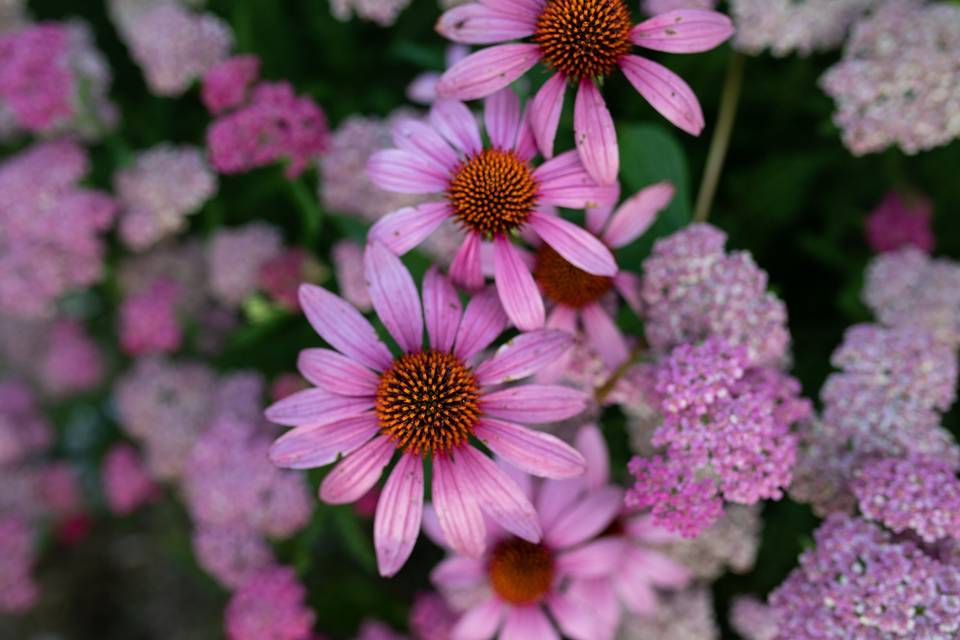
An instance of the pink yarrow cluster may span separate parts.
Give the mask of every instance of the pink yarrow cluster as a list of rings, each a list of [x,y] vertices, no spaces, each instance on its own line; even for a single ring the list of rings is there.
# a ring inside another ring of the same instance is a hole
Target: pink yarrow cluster
[[[257,291],[261,282],[261,272],[264,266],[282,254],[282,241],[279,231],[274,227],[262,222],[253,222],[241,227],[220,229],[211,239],[207,253],[207,261],[209,276],[209,284],[212,295],[220,302],[229,307],[237,307],[248,297]]]
[[[93,340],[79,321],[68,319],[60,319],[52,324],[47,335],[46,350],[41,359],[38,373],[39,383],[44,392],[55,398],[61,398],[94,389],[102,382],[105,372],[105,365],[103,355],[98,344]]]
[[[884,199],[868,216],[866,222],[866,235],[869,246],[877,253],[888,252],[911,246],[929,254],[934,250],[934,235],[931,227],[932,219],[932,203],[927,197],[920,195],[903,196],[895,192],[891,192]]]
[[[152,501],[159,496],[159,488],[149,474],[140,455],[132,445],[120,444],[113,447],[104,458],[101,472],[104,492],[109,507],[113,513],[120,515],[130,514],[143,505]]]
[[[399,14],[409,5],[411,0],[330,0],[331,11],[338,20],[346,21],[354,14],[360,18],[374,22],[383,27],[392,25],[396,20]]]
[[[306,590],[292,569],[281,567],[271,567],[255,573],[235,592],[227,606],[225,628],[228,640],[311,640],[315,614],[304,604]]]
[[[204,104],[213,115],[218,115],[227,110],[238,107],[247,101],[250,89],[259,78],[260,66],[260,59],[254,55],[239,55],[227,59],[215,65],[206,71],[202,80],[202,99]]]
[[[119,312],[120,347],[129,355],[135,356],[175,352],[181,346],[182,334],[177,315],[177,307],[179,295],[179,286],[169,279],[161,278],[143,292],[127,297],[121,304]]]
[[[758,54],[766,50],[779,57],[795,54],[805,56],[817,51],[835,48],[842,44],[851,26],[871,8],[872,0],[731,0],[730,9],[737,28],[734,44],[737,49],[752,54]]]
[[[0,312],[32,318],[50,315],[54,303],[62,294],[94,284],[101,276],[105,248],[102,236],[113,222],[116,206],[110,197],[100,192],[78,187],[77,183],[89,170],[87,153],[79,146],[66,140],[37,144],[7,159],[0,167]]]

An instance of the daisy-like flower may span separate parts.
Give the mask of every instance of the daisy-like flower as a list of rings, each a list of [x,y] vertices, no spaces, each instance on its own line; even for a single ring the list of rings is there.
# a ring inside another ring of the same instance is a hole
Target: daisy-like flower
[[[364,269],[375,311],[402,352],[395,357],[360,313],[341,298],[319,287],[303,285],[299,298],[309,322],[334,350],[309,348],[300,354],[299,370],[316,388],[301,391],[271,406],[265,415],[275,423],[297,427],[276,441],[269,454],[277,466],[300,469],[326,465],[346,456],[322,481],[320,499],[333,504],[354,502],[372,489],[396,451],[401,454],[380,495],[374,520],[374,536],[380,574],[393,576],[410,556],[420,528],[423,504],[425,460],[432,463],[432,496],[443,532],[456,550],[473,557],[483,553],[485,541],[484,515],[532,546],[541,542],[541,527],[534,508],[519,486],[476,447],[477,440],[521,470],[545,477],[564,478],[583,474],[585,462],[577,451],[556,438],[518,425],[564,419],[583,411],[588,400],[582,392],[563,387],[532,384],[503,388],[502,384],[529,376],[562,354],[572,342],[564,332],[543,330],[517,336],[492,357],[478,364],[477,357],[505,329],[506,319],[493,292],[478,293],[463,310],[453,285],[434,269],[424,277],[422,302],[410,273],[385,245],[374,242],[367,249]],[[424,324],[429,340],[423,345]]]
[[[728,39],[734,32],[731,20],[718,12],[703,10],[679,10],[665,13],[634,25],[625,0],[479,0],[456,7],[442,14],[436,30],[453,41],[466,44],[508,43],[480,50],[448,69],[437,86],[438,95],[465,100],[483,98],[509,85],[541,61],[554,73],[531,102],[531,122],[537,143],[545,156],[551,157],[567,84],[577,85],[574,120],[576,146],[587,172],[603,185],[615,182],[620,165],[614,123],[595,81],[610,75],[618,66],[641,95],[670,122],[687,132],[698,136],[705,124],[702,111],[693,90],[674,72],[650,60],[630,53],[633,46],[673,53],[692,53],[710,50]]]
[[[641,284],[639,278],[630,272],[618,271],[613,277],[593,275],[570,263],[549,245],[544,244],[537,251],[534,261],[533,276],[547,300],[554,305],[547,319],[547,326],[577,334],[578,323],[582,328],[588,344],[610,370],[615,369],[625,361],[629,351],[626,340],[604,303],[613,289],[619,293],[631,308],[639,314]],[[624,202],[614,213],[612,207],[608,206],[587,210],[586,229],[612,250],[628,245],[645,232],[654,221],[656,216],[672,199],[675,189],[670,183],[658,183],[642,190]]]
[[[526,331],[543,327],[545,315],[543,304],[532,276],[510,236],[528,227],[569,262],[591,275],[611,277],[617,273],[616,262],[606,246],[586,231],[554,214],[550,208],[554,206],[583,209],[612,204],[617,195],[616,187],[601,187],[590,178],[574,151],[560,155],[536,168],[530,163],[537,151],[527,118],[522,116],[519,98],[508,88],[493,94],[486,102],[484,119],[491,146],[484,147],[475,117],[461,101],[441,100],[432,105],[428,125],[406,119],[393,130],[397,148],[378,152],[367,162],[370,179],[382,189],[406,193],[443,194],[440,200],[398,210],[382,218],[370,231],[370,238],[380,240],[399,255],[417,246],[447,219],[454,219],[468,233],[451,266],[450,274],[456,283],[468,289],[479,289],[484,279],[481,261],[481,242],[493,242],[495,282],[505,313],[518,328]]]

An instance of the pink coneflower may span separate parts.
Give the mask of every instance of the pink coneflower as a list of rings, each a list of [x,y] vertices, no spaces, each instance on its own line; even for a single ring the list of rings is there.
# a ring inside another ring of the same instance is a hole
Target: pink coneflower
[[[559,634],[547,616],[548,612],[564,635],[577,640],[599,640],[613,636],[603,613],[616,606],[616,596],[608,589],[571,589],[578,581],[595,579],[608,580],[621,558],[622,547],[617,541],[599,537],[614,524],[623,504],[623,490],[610,485],[592,487],[591,479],[578,478],[565,481],[547,481],[535,488],[528,475],[517,479],[537,508],[537,516],[544,533],[542,542],[533,543],[495,527],[491,527],[486,553],[479,559],[456,554],[445,560],[434,569],[431,579],[453,604],[462,599],[470,603],[451,633],[452,640],[499,638],[505,640],[534,638],[557,639]],[[428,517],[426,521],[428,533],[442,546],[448,541]]]
[[[530,42],[503,44],[477,52],[447,70],[437,88],[439,95],[464,100],[486,97],[512,83],[542,60],[555,73],[541,88],[531,104],[531,123],[538,144],[545,157],[551,157],[567,83],[577,84],[574,125],[577,149],[588,173],[603,185],[615,182],[620,164],[614,123],[595,82],[620,68],[637,91],[661,114],[684,131],[698,136],[704,126],[704,118],[695,94],[681,78],[663,66],[630,53],[634,44],[652,50],[680,53],[702,52],[718,46],[734,33],[730,19],[715,11],[693,10],[671,11],[634,25],[625,0],[486,0],[462,5],[443,13],[436,30],[451,40],[466,44],[493,44],[529,38]]]
[[[585,409],[587,398],[582,392],[562,387],[538,385],[495,387],[530,375],[562,354],[572,341],[564,332],[543,330],[515,337],[487,361],[477,364],[475,357],[497,338],[507,322],[494,296],[487,292],[476,295],[464,310],[451,283],[433,269],[424,278],[423,307],[413,279],[398,258],[379,242],[367,248],[365,269],[375,310],[402,352],[394,357],[366,319],[344,300],[322,288],[306,285],[300,289],[301,304],[310,323],[335,350],[312,349],[301,352],[298,368],[317,388],[302,391],[271,406],[265,413],[273,422],[298,427],[274,442],[270,458],[279,466],[302,469],[326,465],[346,456],[321,483],[320,499],[332,504],[353,503],[373,487],[397,450],[401,455],[380,496],[373,527],[380,574],[395,575],[410,555],[420,527],[424,485],[423,460],[429,456],[433,464],[433,498],[445,535],[460,552],[477,557],[484,551],[484,514],[531,545],[540,543],[541,529],[534,509],[519,487],[470,441],[474,437],[515,466],[537,475],[560,478],[581,475],[585,462],[577,451],[552,436],[526,429],[516,423],[543,423],[570,417]],[[424,323],[430,340],[426,349],[422,343]]]
[[[576,334],[578,320],[589,345],[608,369],[615,369],[625,361],[629,351],[626,340],[604,303],[613,289],[619,293],[636,312],[640,310],[640,279],[632,273],[619,270],[613,277],[592,275],[570,263],[549,245],[542,245],[538,250],[534,261],[533,276],[547,300],[555,303],[547,321],[547,326]],[[654,221],[657,213],[669,203],[675,191],[670,183],[659,183],[642,190],[622,204],[611,217],[612,207],[602,207],[587,211],[586,229],[612,250],[630,244],[646,231]]]
[[[378,152],[369,159],[368,170],[371,180],[383,189],[412,193],[443,193],[443,199],[399,210],[382,218],[370,231],[370,238],[380,240],[400,255],[418,245],[447,219],[456,219],[468,234],[450,268],[452,278],[467,289],[477,289],[483,281],[480,251],[482,241],[493,241],[495,282],[504,310],[515,325],[525,331],[543,327],[545,310],[532,276],[509,236],[528,227],[569,262],[589,274],[608,277],[617,274],[616,262],[606,246],[584,230],[550,212],[552,206],[584,209],[613,203],[617,188],[599,186],[590,178],[573,151],[562,154],[536,168],[530,164],[536,150],[527,118],[521,116],[520,99],[508,89],[493,94],[485,104],[485,124],[492,146],[484,148],[475,118],[464,104],[451,100],[436,101],[429,114],[431,126],[411,121],[402,122],[394,131],[397,148]]]

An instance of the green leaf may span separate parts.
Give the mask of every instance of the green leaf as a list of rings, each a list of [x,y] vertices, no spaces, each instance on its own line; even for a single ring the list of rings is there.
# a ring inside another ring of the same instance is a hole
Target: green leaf
[[[351,507],[336,508],[331,511],[333,523],[348,554],[352,557],[366,570],[371,573],[376,573],[376,562],[374,549],[370,539],[370,533],[363,530],[357,517]]]

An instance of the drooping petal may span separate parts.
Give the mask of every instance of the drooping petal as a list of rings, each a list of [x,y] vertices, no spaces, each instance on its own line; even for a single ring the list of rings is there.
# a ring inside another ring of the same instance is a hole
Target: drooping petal
[[[532,502],[534,498],[534,477],[510,463],[504,457],[498,456],[495,461],[500,470],[515,482],[522,492],[525,497]],[[497,536],[499,532],[499,528],[491,527],[488,531],[488,536]]]
[[[452,556],[442,561],[431,571],[430,579],[433,584],[444,589],[461,589],[475,586],[486,580],[486,572],[484,562],[479,559],[462,556]]]
[[[637,547],[630,549],[624,558],[624,562],[628,575],[632,575],[636,580],[644,580],[658,587],[676,589],[686,587],[693,578],[692,572],[685,566],[659,551]]]
[[[520,159],[526,162],[530,162],[537,153],[537,147],[530,121],[529,113],[530,107],[529,102],[523,112],[520,122],[519,129],[514,150],[515,155]]]
[[[601,359],[608,369],[615,370],[629,358],[629,350],[625,338],[608,312],[597,303],[592,303],[581,309],[583,327],[588,343]]]
[[[476,0],[481,4],[501,12],[501,13],[535,21],[540,14],[547,0]]]
[[[657,603],[657,598],[653,587],[644,575],[637,576],[628,571],[616,575],[614,579],[614,585],[620,599],[629,611],[637,615],[649,615],[656,611]]]
[[[481,134],[474,114],[461,101],[444,98],[434,102],[429,113],[429,121],[439,134],[463,154],[470,155],[478,153],[482,150]]]
[[[506,530],[530,542],[539,542],[542,534],[536,511],[516,483],[500,470],[494,462],[472,447],[468,446],[459,450],[456,464],[465,465],[465,470],[471,480],[470,486],[481,509]]]
[[[613,206],[619,195],[619,187],[616,183],[609,185],[599,185],[585,170],[576,151],[570,151],[558,155],[540,166],[533,174],[540,184],[539,190],[540,202],[544,205],[550,205],[568,208],[583,209],[591,209],[604,206]]]
[[[462,314],[462,307],[460,299],[455,289],[449,280],[436,267],[432,267],[425,275],[423,282],[423,299],[424,315],[429,338],[430,346],[439,351],[448,352],[452,351]]]
[[[620,271],[614,278],[614,286],[630,307],[636,314],[640,315],[643,305],[641,290],[642,290],[642,280],[635,274],[625,271]]]
[[[315,348],[302,350],[298,357],[298,370],[312,384],[330,393],[343,396],[375,396],[378,385],[378,377],[368,368],[337,352],[326,349]]]
[[[553,626],[540,607],[535,604],[521,607],[515,606],[510,608],[507,614],[505,622],[500,634],[500,640],[529,640],[535,638],[539,640],[561,640]]]
[[[542,327],[545,320],[545,311],[540,292],[529,269],[509,239],[503,235],[497,235],[494,240],[494,262],[496,287],[505,312],[516,327],[523,331],[531,331]]]
[[[547,606],[556,621],[559,628],[565,635],[576,640],[607,640],[599,634],[594,612],[581,599],[574,597],[568,592],[554,592],[547,598]],[[611,593],[611,597],[615,600],[615,594]]]
[[[515,421],[525,424],[541,424],[566,419],[578,414],[586,408],[588,401],[586,394],[573,388],[553,385],[539,385],[527,384],[497,391],[483,395],[480,402],[481,408],[488,415],[510,421]]]
[[[468,360],[484,349],[503,332],[507,325],[507,318],[494,288],[489,288],[472,297],[465,310],[458,332],[455,344],[455,355],[464,360]]]
[[[297,392],[278,401],[266,409],[265,414],[268,420],[277,424],[288,426],[297,426],[307,424],[315,425],[326,424],[354,416],[373,408],[374,400],[373,396],[344,396],[333,394],[322,389],[314,388]]]
[[[568,334],[561,331],[544,329],[520,334],[499,348],[494,356],[476,367],[475,372],[478,382],[482,385],[492,385],[517,380],[531,375],[557,359],[573,345],[573,338]]]
[[[734,27],[730,17],[715,11],[690,9],[672,11],[655,16],[633,27],[630,33],[631,41],[638,46],[654,50],[675,53],[693,53],[711,50],[730,38],[734,32]]]
[[[449,272],[454,282],[468,291],[475,291],[482,287],[484,282],[484,276],[482,271],[481,252],[482,238],[477,232],[469,231],[451,264]]]
[[[317,286],[304,284],[299,288],[299,301],[309,322],[321,337],[338,351],[372,369],[381,371],[390,366],[393,358],[388,348],[379,338],[370,323],[350,304],[338,296]]]
[[[577,604],[580,611],[587,610],[592,628],[583,625],[582,619],[571,620],[565,617],[563,622],[558,618],[558,623],[563,631],[575,639],[613,640],[620,625],[621,607],[609,578],[595,578],[575,581],[565,595]],[[576,635],[577,628],[588,632],[586,634]],[[556,613],[557,609],[551,609]]]
[[[372,438],[380,426],[374,413],[365,413],[358,416],[331,423],[320,425],[307,425],[293,429],[274,442],[269,451],[270,460],[277,466],[292,469],[306,469],[324,466],[337,460],[338,456],[346,456]]]
[[[394,254],[403,255],[420,244],[436,230],[445,220],[453,215],[452,209],[447,202],[428,202],[395,211],[379,219],[368,231],[368,240],[384,243]]]
[[[459,162],[456,152],[437,131],[423,122],[412,118],[403,118],[394,125],[392,132],[394,142],[398,148],[413,153],[425,155],[435,162],[447,172],[451,171]]]
[[[469,488],[470,476],[452,460],[445,456],[434,456],[433,461],[432,494],[436,515],[446,543],[456,552],[471,557],[480,558],[485,548],[485,527],[482,514]]]
[[[583,491],[585,486],[583,477],[564,480],[556,480],[542,484],[536,502],[537,510],[540,515],[541,523],[544,528],[549,528],[553,526],[556,520],[574,504]]]
[[[485,126],[492,146],[499,149],[508,150],[514,148],[519,130],[521,114],[519,97],[513,90],[506,88],[486,98],[484,108]]]
[[[585,458],[587,465],[585,477],[587,487],[591,490],[597,489],[609,482],[609,452],[604,438],[598,426],[592,423],[583,426],[579,429],[575,437],[575,446]]]
[[[374,519],[374,538],[380,576],[390,577],[396,574],[410,556],[419,533],[422,515],[424,491],[423,462],[421,458],[411,454],[403,454],[390,475],[379,498]]]
[[[507,44],[486,48],[472,54],[449,69],[442,76],[437,88],[438,95],[463,100],[479,99],[506,87],[533,67],[540,58],[540,49],[537,44]]]
[[[603,99],[592,78],[582,78],[575,98],[574,127],[576,148],[587,172],[601,185],[610,185],[616,181],[619,170],[619,154],[616,133],[612,117]]]
[[[366,170],[371,182],[382,189],[393,192],[419,194],[439,193],[446,189],[449,179],[447,173],[437,164],[419,155],[400,149],[388,149],[375,152],[369,159]]]
[[[567,80],[561,73],[555,73],[537,92],[531,103],[529,115],[531,127],[538,146],[543,156],[548,159],[553,157],[554,143],[562,111]]]
[[[622,539],[614,537],[604,537],[570,551],[566,551],[558,555],[556,568],[559,574],[581,578],[587,578],[607,576],[615,572],[624,560],[625,544]]]
[[[502,603],[494,597],[490,597],[489,599],[470,608],[463,615],[457,622],[451,632],[451,640],[489,640],[493,638],[503,621],[505,609]]]
[[[385,466],[389,463],[395,449],[393,442],[387,437],[382,435],[373,439],[338,463],[322,482],[320,489],[320,499],[330,504],[346,504],[357,500],[369,491],[379,479]]]
[[[645,188],[627,200],[619,207],[607,226],[602,236],[603,241],[612,248],[619,248],[630,244],[644,233],[656,219],[657,214],[669,204],[675,193],[675,187],[670,182],[661,182]]]
[[[604,204],[606,205],[590,208],[586,211],[585,222],[585,227],[589,232],[600,238],[614,208],[614,204]],[[614,203],[619,200],[620,194],[620,182],[615,183],[617,194]]]
[[[701,133],[705,125],[704,117],[699,103],[691,88],[678,76],[667,68],[638,56],[626,56],[619,61],[621,68],[629,81],[636,89],[651,105],[657,111],[680,129],[696,136]]]
[[[574,504],[558,518],[551,525],[545,532],[545,539],[554,549],[563,549],[577,545],[595,536],[608,527],[623,507],[623,490],[617,487],[607,486],[589,494]]]
[[[616,262],[610,250],[594,236],[580,227],[558,216],[536,211],[529,216],[529,223],[541,238],[571,264],[591,274],[601,276],[614,276],[618,271]]]
[[[475,2],[451,8],[442,14],[436,25],[436,31],[451,41],[466,44],[491,44],[519,39],[532,35],[536,27],[536,16],[530,16],[525,19]]]
[[[550,478],[566,478],[580,476],[587,467],[582,455],[569,445],[552,435],[493,418],[481,418],[477,425],[475,435],[496,454],[519,469],[535,476]]]
[[[415,352],[421,350],[423,334],[423,318],[420,297],[412,277],[400,259],[382,243],[374,241],[368,244],[364,256],[364,273],[373,306],[387,330],[405,352]]]

